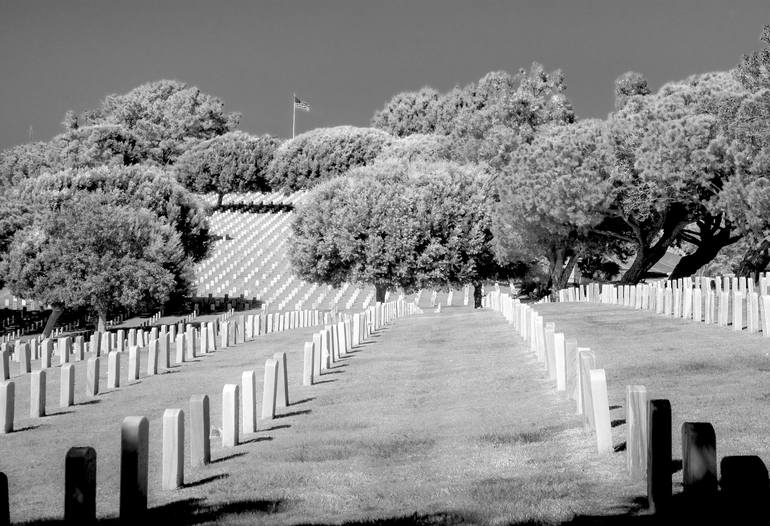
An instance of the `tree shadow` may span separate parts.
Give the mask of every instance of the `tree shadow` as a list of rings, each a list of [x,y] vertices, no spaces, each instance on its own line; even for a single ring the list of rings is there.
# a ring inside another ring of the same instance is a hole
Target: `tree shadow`
[[[626,420],[624,419],[616,419],[611,421],[611,427],[617,427],[626,423]]]
[[[626,451],[627,447],[627,443],[625,441],[613,447],[614,452],[619,452]]]
[[[315,400],[315,397],[310,397],[308,398],[302,399],[291,403],[290,406],[298,405]]]
[[[74,404],[79,406],[83,405],[90,405],[97,404],[101,402],[101,400],[97,399],[90,399],[92,400],[83,401],[76,404]]]

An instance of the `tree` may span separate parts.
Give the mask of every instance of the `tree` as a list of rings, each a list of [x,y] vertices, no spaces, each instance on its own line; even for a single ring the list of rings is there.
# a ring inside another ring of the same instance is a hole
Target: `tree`
[[[320,128],[303,133],[284,143],[276,150],[269,168],[270,188],[281,188],[294,191],[309,188],[322,181],[343,174],[353,168],[369,164],[379,155],[383,148],[393,140],[392,136],[383,131],[371,128],[360,128],[349,126],[341,126],[332,128]]]
[[[378,301],[383,301],[387,289],[399,288],[408,291],[426,287],[445,287],[473,283],[480,289],[480,282],[497,269],[491,244],[490,222],[481,188],[485,177],[477,167],[464,167],[445,162],[441,163],[380,163],[354,170],[345,176],[320,184],[307,197],[296,212],[289,252],[293,268],[303,279],[337,286],[345,281],[374,284]]]
[[[237,127],[241,115],[234,113],[225,113],[222,101],[182,82],[170,80],[161,80],[143,84],[123,95],[108,95],[98,109],[83,112],[76,116],[68,115],[63,123],[71,129],[97,125],[117,125],[130,131],[151,161],[161,165],[172,164],[191,144],[225,134]]]
[[[93,192],[105,194],[115,205],[128,202],[151,211],[178,231],[184,252],[196,262],[206,257],[211,242],[206,208],[202,201],[179,184],[173,176],[161,168],[143,165],[127,166],[102,166],[90,169],[74,170],[70,169],[43,175],[27,181],[19,187],[18,198],[28,204],[29,209],[34,211],[55,209],[74,194],[81,192]]]
[[[385,145],[375,161],[379,163],[408,162],[408,163],[446,161],[451,160],[453,155],[452,142],[449,136],[433,134],[414,134],[393,141]]]
[[[49,144],[45,142],[22,144],[0,152],[0,188],[6,188],[30,177],[35,177],[44,171],[50,170],[51,160],[51,154]]]
[[[396,95],[380,110],[375,113],[371,120],[371,126],[383,130],[396,137],[404,137],[415,134],[431,134],[437,131],[437,116],[438,107],[441,96],[438,91],[430,87],[425,87],[416,92],[403,92]]]
[[[433,133],[450,136],[453,144],[453,159],[461,159],[466,163],[487,163],[499,170],[509,161],[511,153],[520,143],[530,141],[537,128],[553,123],[569,123],[574,121],[574,111],[565,94],[566,87],[562,73],[558,70],[548,73],[539,63],[533,63],[529,71],[521,69],[514,75],[504,71],[490,72],[478,81],[462,88],[457,87],[436,98],[436,91],[426,87],[419,92],[407,92],[396,95],[372,118],[372,124],[401,137],[413,134]]]
[[[611,250],[605,241],[592,230],[602,222],[610,204],[611,184],[609,169],[612,160],[606,124],[599,120],[585,120],[569,125],[553,126],[539,130],[530,143],[521,144],[514,152],[511,161],[495,181],[498,200],[493,208],[494,230],[498,258],[505,262],[524,261],[541,258],[547,261],[548,287],[553,292],[564,287],[579,257],[595,254],[597,250]]]
[[[54,312],[44,332],[49,334],[58,315],[65,309],[89,309],[97,314],[99,331],[104,331],[108,314],[118,308],[132,309],[161,304],[180,286],[189,288],[192,276],[191,261],[186,257],[177,232],[149,210],[128,205],[116,205],[107,195],[93,192],[76,192],[59,208],[41,211],[32,223],[16,233],[0,268],[13,292],[23,297],[33,297],[54,307]]]
[[[80,126],[55,136],[48,144],[50,162],[48,171],[54,172],[63,170],[67,168],[89,168],[103,165],[118,166],[128,166],[147,162],[149,153],[142,144],[140,138],[129,129],[121,125],[111,124],[94,124],[96,125]]]
[[[180,183],[191,191],[200,192],[216,192],[218,196],[217,206],[220,206],[224,194],[232,192],[269,191],[268,168],[276,149],[282,143],[279,139],[266,135],[258,137],[239,131],[233,131],[196,144],[180,156],[174,166],[174,172]]]
[[[717,254],[713,250],[717,244],[728,244],[734,241],[729,233],[731,226],[724,223],[724,218],[712,213],[709,204],[732,173],[730,160],[717,140],[720,127],[718,112],[724,102],[740,95],[741,90],[728,73],[708,73],[665,85],[655,94],[638,94],[628,96],[624,105],[611,116],[609,123],[613,152],[612,189],[613,203],[601,228],[604,233],[632,243],[636,253],[631,265],[621,279],[622,283],[637,283],[665,253],[668,248],[683,239],[700,248],[686,264],[696,269]],[[686,229],[693,222],[700,231]]]
[[[760,39],[766,46],[743,57],[733,73],[742,86],[750,92],[749,96],[735,106],[735,110],[726,121],[725,130],[726,141],[735,161],[739,177],[725,185],[720,197],[720,204],[745,236],[747,249],[736,270],[739,275],[745,276],[763,271],[770,262],[770,181],[768,174],[770,170],[770,25],[765,25]]]

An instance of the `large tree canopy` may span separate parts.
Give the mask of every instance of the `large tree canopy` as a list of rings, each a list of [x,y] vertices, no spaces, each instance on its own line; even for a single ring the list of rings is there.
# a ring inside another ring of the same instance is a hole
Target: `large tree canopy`
[[[371,121],[373,127],[384,130],[396,137],[404,137],[415,134],[431,134],[437,132],[438,107],[441,97],[438,91],[429,87],[425,87],[416,92],[403,92],[396,95],[386,103],[385,107],[374,114]]]
[[[397,94],[372,119],[372,125],[400,137],[416,134],[434,133],[452,137],[453,158],[471,162],[484,162],[501,169],[509,160],[511,153],[520,144],[530,140],[537,129],[551,123],[568,123],[574,121],[574,110],[566,97],[564,77],[560,71],[548,72],[539,64],[533,63],[529,71],[521,69],[514,75],[504,71],[490,72],[478,81],[461,88],[457,87],[441,96],[430,88]]]
[[[205,205],[199,199],[184,188],[166,171],[156,167],[138,165],[126,167],[120,166],[112,167],[104,166],[82,170],[67,170],[42,176],[24,182],[15,193],[20,201],[26,203],[31,211],[56,209],[73,196],[81,192],[96,192],[105,195],[105,199],[115,204],[127,203],[150,210],[169,224],[178,232],[185,253],[195,261],[199,261],[206,257],[210,243],[209,228]]]
[[[219,196],[218,205],[225,193],[235,192],[270,191],[268,168],[276,149],[281,143],[280,139],[267,135],[256,137],[240,131],[233,131],[196,144],[180,156],[174,166],[174,172],[181,184],[192,191],[205,193],[214,192]]]
[[[612,171],[613,203],[602,226],[604,232],[626,240],[634,246],[637,255],[621,280],[625,283],[635,283],[681,238],[698,247],[720,247],[735,241],[730,234],[731,227],[719,213],[710,212],[708,205],[732,174],[732,165],[719,138],[720,123],[719,112],[725,103],[743,95],[743,90],[728,73],[709,73],[666,84],[656,94],[649,94],[643,89],[636,94],[624,94],[625,103],[610,117],[609,126],[612,143],[613,167]],[[704,263],[714,256],[700,252],[693,259],[705,259]],[[686,229],[693,223],[699,230]]]
[[[51,156],[51,148],[49,144],[45,142],[35,142],[16,146],[4,151],[0,151],[0,189],[16,184],[23,180],[31,177],[35,177],[44,171],[49,170],[52,161]]]
[[[380,163],[351,171],[348,175],[321,184],[308,195],[296,213],[289,253],[295,272],[308,281],[338,285],[346,281],[367,283],[376,286],[378,300],[382,301],[386,289],[398,288],[409,291],[425,287],[444,287],[476,283],[498,272],[491,242],[490,220],[481,186],[486,183],[486,176],[479,167],[441,163]]]
[[[234,130],[238,124],[241,115],[234,113],[225,113],[223,101],[202,92],[196,87],[178,81],[161,80],[144,84],[124,94],[107,96],[99,108],[75,115],[69,114],[64,124],[71,129],[96,125],[114,125],[128,130],[136,140],[137,148],[143,151],[148,159],[161,165],[172,164],[180,154],[195,142],[212,138]]]
[[[556,290],[564,286],[579,257],[591,255],[597,248],[608,249],[593,229],[603,220],[610,204],[612,185],[609,172],[612,165],[606,123],[598,120],[585,120],[574,124],[548,127],[536,134],[531,142],[520,145],[514,152],[511,162],[496,180],[498,200],[494,208],[494,228],[497,252],[501,260],[509,262],[541,258],[547,261],[549,286]]]
[[[130,205],[118,204],[107,194],[95,192],[76,192],[58,207],[39,211],[31,223],[15,233],[5,258],[0,263],[0,269],[13,292],[23,297],[31,297],[53,305],[56,312],[66,309],[87,309],[97,314],[99,330],[104,330],[107,315],[117,309],[134,309],[158,305],[168,300],[172,292],[189,288],[192,275],[191,262],[185,255],[177,232],[149,210]]]
[[[366,165],[374,161],[384,147],[392,141],[393,137],[387,133],[373,128],[361,128],[350,126],[340,126],[331,128],[319,128],[303,133],[284,143],[276,150],[269,168],[271,187],[295,190],[310,188],[320,182],[343,174],[353,168]]]

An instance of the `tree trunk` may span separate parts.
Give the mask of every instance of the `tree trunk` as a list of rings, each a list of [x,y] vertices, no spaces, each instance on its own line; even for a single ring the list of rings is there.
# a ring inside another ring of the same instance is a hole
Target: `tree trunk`
[[[482,306],[482,286],[483,286],[481,282],[474,282],[473,285],[474,289],[473,293],[474,303],[474,309],[481,308]]]
[[[710,262],[717,256],[721,249],[739,240],[741,237],[730,237],[730,229],[724,229],[714,236],[709,235],[702,238],[701,242],[693,253],[683,256],[673,270],[669,279],[674,280],[685,277],[691,276],[703,266]]]
[[[564,289],[575,265],[577,261],[577,255],[573,255],[566,258],[566,263],[563,256],[558,256],[552,267],[549,278],[551,294],[552,299],[556,299],[559,290]]]
[[[744,255],[736,271],[737,276],[753,276],[755,280],[758,273],[764,271],[768,264],[770,264],[770,241],[765,240],[757,247],[750,248]]]
[[[224,195],[224,193],[219,192],[221,193],[217,193],[217,199],[216,208],[221,208]]]
[[[375,284],[375,302],[385,303],[385,295],[387,291],[387,285],[383,284]]]
[[[677,238],[688,222],[686,212],[669,212],[668,216],[663,225],[663,233],[658,241],[653,246],[648,246],[651,238],[655,232],[642,233],[637,243],[638,247],[637,253],[631,266],[624,274],[621,278],[620,283],[625,285],[638,283],[646,274],[665,254],[667,250]]]
[[[106,312],[101,310],[97,312],[97,332],[102,333],[106,331],[107,319]]]
[[[57,321],[61,315],[64,311],[63,307],[57,305],[53,305],[52,310],[46,322],[43,332],[43,338],[49,338],[52,332],[55,327]]]

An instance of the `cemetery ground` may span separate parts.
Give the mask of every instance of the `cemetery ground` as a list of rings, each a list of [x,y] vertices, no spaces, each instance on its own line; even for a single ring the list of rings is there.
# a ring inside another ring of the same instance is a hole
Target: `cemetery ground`
[[[616,453],[598,456],[595,441],[574,412],[573,404],[555,392],[543,369],[499,313],[458,306],[401,319],[360,346],[310,388],[301,386],[303,342],[311,339],[313,328],[270,334],[175,367],[168,372],[87,399],[84,394],[84,363],[77,363],[76,406],[58,410],[58,369],[48,370],[48,417],[28,419],[29,381],[17,376],[16,431],[0,438],[0,469],[9,476],[12,521],[57,522],[62,515],[65,453],[71,446],[93,446],[97,452],[97,517],[115,522],[118,508],[120,425],[126,415],[145,415],[150,420],[149,516],[165,523],[281,524],[408,521],[422,524],[513,523],[612,520],[643,513],[646,482],[627,477],[623,450],[625,384],[646,384],[651,398],[668,398],[672,402],[674,458],[679,458],[679,427],[683,421],[712,421],[716,430],[718,455],[755,454],[770,462],[770,445],[765,437],[770,414],[770,359],[767,355],[770,339],[619,307],[583,303],[538,305],[538,311],[569,337],[596,352],[597,367],[606,368]],[[189,468],[189,439],[186,445],[185,486],[180,490],[161,491],[161,415],[167,407],[188,410],[190,395],[209,394],[212,426],[221,426],[221,394],[224,383],[239,383],[242,370],[256,369],[259,404],[264,361],[277,351],[287,351],[291,403],[272,421],[259,420],[257,433],[243,435],[239,446],[223,450],[219,438],[212,438],[212,464],[198,468]]]

